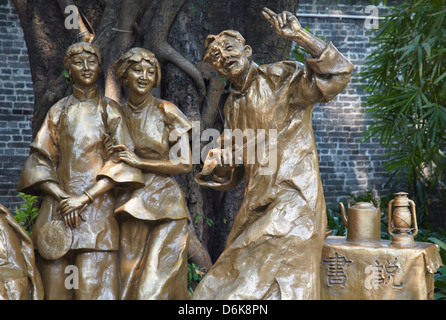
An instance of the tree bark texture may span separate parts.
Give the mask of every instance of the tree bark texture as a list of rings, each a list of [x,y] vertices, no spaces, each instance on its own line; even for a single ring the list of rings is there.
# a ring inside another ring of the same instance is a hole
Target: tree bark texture
[[[112,65],[122,53],[135,46],[145,47],[155,53],[162,66],[162,83],[154,94],[177,105],[191,121],[199,121],[201,130],[212,128],[222,131],[223,105],[228,93],[228,83],[222,79],[203,61],[205,38],[210,34],[217,34],[226,29],[239,30],[253,50],[252,60],[259,64],[288,59],[291,49],[290,41],[277,36],[260,12],[264,6],[278,12],[284,11],[297,12],[298,0],[127,0],[60,0],[56,1],[12,0],[20,17],[28,51],[35,96],[35,107],[33,117],[33,135],[37,133],[50,107],[64,96],[71,93],[71,86],[63,74],[63,57],[68,46],[85,36],[95,36],[93,41],[101,50],[103,63],[99,86],[105,95],[122,103],[126,97],[113,72]],[[192,222],[191,227],[192,235],[190,259],[206,271],[222,251],[243,197],[244,183],[231,191],[221,192],[199,187],[194,181],[194,177],[201,169],[201,164],[194,164],[192,172],[176,177],[186,196]],[[67,30],[64,24],[66,15],[63,8],[69,4],[78,6],[80,30]],[[201,147],[209,142],[201,141]]]

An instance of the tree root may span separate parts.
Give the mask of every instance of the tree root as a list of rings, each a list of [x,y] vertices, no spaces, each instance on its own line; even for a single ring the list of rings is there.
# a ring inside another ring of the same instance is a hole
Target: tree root
[[[212,265],[212,261],[208,251],[199,240],[194,229],[192,224],[190,224],[190,238],[188,256],[188,260],[189,260],[199,267],[201,271],[205,271],[206,272],[210,269]]]

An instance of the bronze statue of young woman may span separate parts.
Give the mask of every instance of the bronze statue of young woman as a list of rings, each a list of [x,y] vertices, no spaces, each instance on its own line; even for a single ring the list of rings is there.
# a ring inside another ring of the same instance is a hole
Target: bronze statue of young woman
[[[152,96],[151,89],[159,85],[161,76],[159,64],[153,53],[143,48],[133,48],[121,56],[114,65],[118,78],[124,87],[128,87],[129,95],[126,104],[122,107],[130,133],[136,146],[135,152],[124,146],[113,146],[117,159],[142,170],[145,183],[145,187],[122,194],[121,205],[115,212],[120,220],[120,245],[121,299],[147,300],[152,299],[188,299],[187,280],[188,225],[189,221],[185,198],[177,183],[171,175],[189,172],[192,167],[191,151],[189,145],[188,132],[193,126],[174,104]],[[182,154],[178,157],[172,154],[176,146],[181,145]]]
[[[73,299],[86,300],[119,298],[119,273],[118,269],[119,227],[117,219],[113,215],[115,207],[115,197],[112,189],[116,186],[125,187],[135,187],[143,185],[141,171],[123,162],[109,160],[103,141],[109,134],[119,143],[133,150],[133,144],[117,103],[99,94],[96,84],[100,70],[101,56],[98,49],[90,43],[75,43],[68,48],[64,60],[64,65],[74,82],[73,94],[58,101],[49,111],[42,126],[30,147],[30,154],[25,163],[17,188],[20,192],[44,196],[40,211],[32,233],[34,243],[39,250],[36,259],[43,280],[45,299]],[[67,234],[60,227],[55,233],[50,227],[63,224],[62,220],[69,228]],[[74,277],[71,284],[66,281],[70,274]],[[66,251],[54,249],[62,248],[62,244],[67,244]],[[67,235],[57,240],[57,233]]]

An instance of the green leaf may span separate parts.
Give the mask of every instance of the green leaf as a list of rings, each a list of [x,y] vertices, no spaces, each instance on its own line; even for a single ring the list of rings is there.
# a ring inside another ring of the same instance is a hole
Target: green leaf
[[[446,243],[439,239],[434,237],[429,237],[428,240],[438,245],[439,245],[442,250],[446,250]]]
[[[14,217],[17,222],[22,225],[29,235],[31,235],[33,227],[37,218],[39,213],[39,209],[33,206],[39,198],[36,196],[27,195],[23,193],[19,193],[19,196],[26,202],[20,206],[20,209],[16,207],[14,212],[16,213]]]
[[[431,49],[430,45],[426,42],[423,42],[422,45],[426,53],[428,58],[431,56]]]
[[[445,180],[446,172],[445,158],[440,156],[441,150],[446,150],[446,113],[443,107],[446,103],[446,66],[444,62],[446,57],[446,11],[445,2],[439,7],[426,0],[416,0],[391,6],[390,14],[380,22],[380,29],[372,41],[375,46],[365,61],[365,67],[360,74],[360,82],[364,83],[363,89],[369,94],[365,97],[366,113],[371,117],[372,122],[363,134],[362,142],[375,137],[389,152],[385,155],[390,158],[385,163],[385,167],[391,177],[401,179],[404,175],[410,184],[420,176],[427,178],[423,171],[428,166],[435,166],[434,174],[429,178],[432,184]]]
[[[301,63],[305,63],[305,57],[303,53],[297,50],[293,50],[292,53],[293,56],[295,60]]]
[[[446,76],[446,72],[445,71],[442,75],[437,78],[434,82],[434,84],[437,84],[441,82]]]

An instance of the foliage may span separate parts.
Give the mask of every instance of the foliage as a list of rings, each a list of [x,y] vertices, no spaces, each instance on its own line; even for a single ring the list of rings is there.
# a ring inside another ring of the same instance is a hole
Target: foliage
[[[197,215],[194,220],[194,224],[196,224],[201,220],[203,219],[206,223],[209,227],[210,226],[214,225],[214,221],[211,219],[203,215]]]
[[[417,213],[418,221],[423,222],[428,220],[428,216],[432,213],[433,217],[437,212],[441,215],[444,214],[444,209],[446,205],[446,186],[443,181],[437,181],[437,183],[432,182],[429,178],[427,178],[420,176],[414,184],[414,191],[415,195],[413,197],[417,204]]]
[[[400,5],[394,6],[391,14],[380,22],[381,29],[373,40],[377,48],[367,58],[365,69],[361,73],[361,80],[369,94],[366,98],[367,113],[375,120],[365,132],[365,141],[375,136],[379,137],[381,143],[389,149],[388,159],[385,163],[385,168],[400,180],[405,174],[411,184],[419,178],[430,181],[430,186],[444,180],[446,168],[445,150],[446,146],[446,66],[444,62],[446,57],[446,0],[418,0],[404,2]],[[426,173],[427,169],[431,170],[430,174]]]
[[[426,223],[424,228],[420,229],[415,239],[416,241],[425,242],[431,242],[437,244],[440,248],[440,254],[443,264],[446,264],[446,231],[440,228],[436,230],[430,225]],[[434,299],[441,300],[446,300],[446,266],[441,267],[443,268],[438,269],[436,274],[434,276],[434,289],[435,287],[434,295]]]
[[[435,289],[434,294],[434,299],[437,300],[446,300],[446,267],[443,267],[438,270],[438,273],[434,275],[434,285]]]
[[[205,276],[205,272],[201,271],[198,266],[194,263],[188,263],[188,290],[190,295],[192,296],[193,292],[198,284],[203,278]]]
[[[62,73],[62,75],[65,79],[67,85],[69,85],[73,84],[73,80],[71,78],[69,74],[66,70],[63,70]]]
[[[38,208],[35,207],[36,202],[37,204],[38,197],[29,195],[23,193],[19,193],[19,196],[26,202],[20,206],[20,209],[16,208],[14,217],[19,224],[27,231],[29,235],[31,235],[33,227],[38,215]]]
[[[345,236],[346,234],[346,228],[342,221],[341,215],[340,213],[340,209],[335,207],[328,207],[328,205],[326,209],[327,219],[327,229],[331,231],[330,235],[335,236]]]

